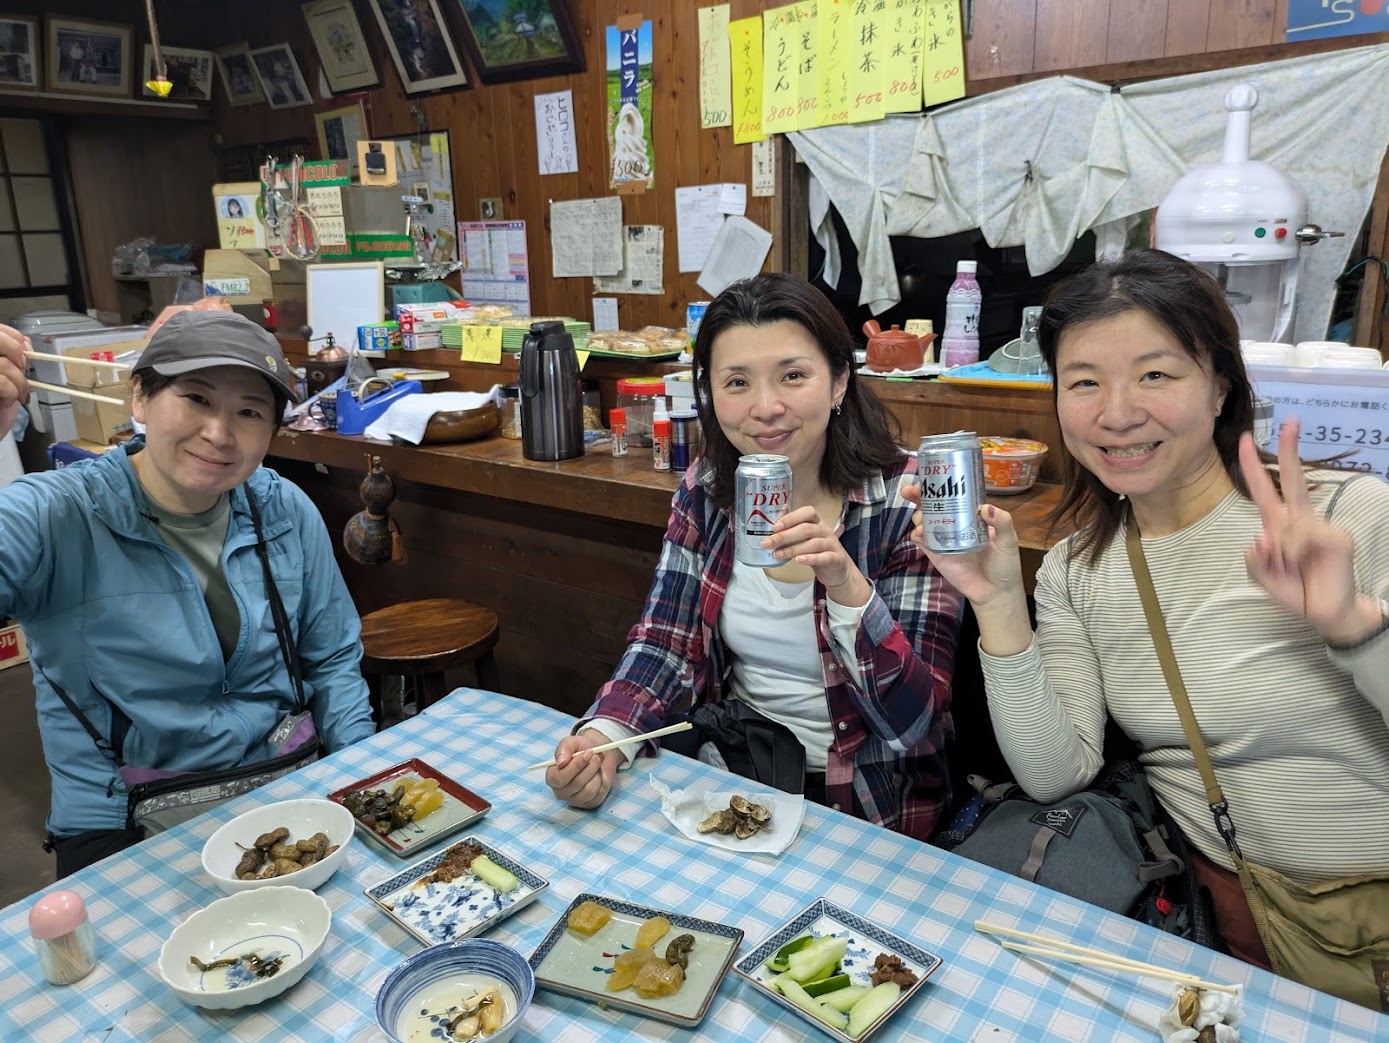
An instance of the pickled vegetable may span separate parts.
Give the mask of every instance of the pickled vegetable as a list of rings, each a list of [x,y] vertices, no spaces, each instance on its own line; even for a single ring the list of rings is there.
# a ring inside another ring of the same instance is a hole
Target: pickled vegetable
[[[607,924],[611,918],[613,912],[608,908],[592,901],[585,901],[573,910],[568,918],[567,925],[568,929],[585,936],[591,936]]]
[[[671,925],[669,920],[660,914],[644,922],[637,932],[636,947],[652,949],[657,942],[669,932]]]
[[[641,968],[654,959],[663,962],[650,948],[637,948],[619,954],[614,961],[614,972],[609,976],[606,986],[607,991],[618,991],[633,985]]]
[[[517,889],[520,885],[520,879],[508,870],[494,862],[485,855],[480,854],[473,859],[470,868],[475,875],[501,894],[507,894]]]
[[[671,964],[660,958],[644,963],[638,972],[634,984],[638,995],[648,999],[670,996],[678,991],[684,980],[684,969],[677,963]]]

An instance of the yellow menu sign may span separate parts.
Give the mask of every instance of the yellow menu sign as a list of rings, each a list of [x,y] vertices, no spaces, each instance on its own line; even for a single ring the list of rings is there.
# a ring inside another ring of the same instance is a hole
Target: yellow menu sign
[[[729,4],[700,8],[698,12],[701,129],[730,126],[732,121],[731,58],[729,32]]]
[[[461,361],[496,364],[500,364],[502,351],[502,327],[496,326],[463,325],[461,329],[462,337]]]
[[[818,60],[817,0],[801,0],[795,6],[795,18],[794,33],[797,51],[797,68],[799,96],[797,123],[797,129],[802,130],[820,126]]]
[[[732,69],[734,127],[734,142],[738,144],[759,141],[765,137],[762,125],[763,46],[762,19],[755,16],[730,22],[729,29]]]
[[[884,0],[879,3],[855,3],[850,28],[850,63],[849,67],[850,101],[848,121],[854,123],[881,119],[887,110],[886,103],[888,53],[892,45],[887,35],[889,10]]]
[[[964,97],[966,89],[964,70],[963,35],[961,27],[959,0],[926,0],[925,17],[923,87],[923,102],[928,107]]]
[[[888,67],[885,77],[888,83],[886,103],[888,112],[895,113],[916,111],[920,109],[923,92],[923,37],[925,6],[924,0],[891,0],[887,17],[890,44],[887,57]]]
[[[797,5],[792,4],[763,12],[763,24],[762,129],[764,134],[781,133],[798,129],[800,82],[798,63]]]
[[[848,65],[851,41],[847,30],[851,22],[848,0],[817,0],[816,30],[817,35],[818,119],[820,126],[840,125],[848,122],[849,104],[849,88]]]

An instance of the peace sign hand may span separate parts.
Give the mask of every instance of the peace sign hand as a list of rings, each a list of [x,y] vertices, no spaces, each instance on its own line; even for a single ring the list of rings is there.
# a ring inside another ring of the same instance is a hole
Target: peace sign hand
[[[1262,521],[1262,531],[1245,554],[1248,576],[1281,607],[1307,620],[1329,644],[1348,646],[1373,633],[1382,623],[1378,602],[1356,592],[1353,560],[1354,544],[1350,534],[1321,517],[1312,507],[1298,451],[1299,422],[1291,417],[1280,429],[1278,461],[1282,495],[1259,458],[1251,434],[1243,434],[1239,449],[1240,467]]]

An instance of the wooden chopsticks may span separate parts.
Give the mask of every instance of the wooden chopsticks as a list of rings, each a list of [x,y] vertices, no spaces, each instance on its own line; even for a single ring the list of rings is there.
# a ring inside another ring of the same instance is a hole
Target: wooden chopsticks
[[[686,721],[612,742],[589,748],[589,753],[598,753],[646,740],[689,730],[692,726],[691,722]],[[524,770],[528,772],[548,768],[556,762],[552,758],[529,766]]]
[[[975,922],[975,929],[986,934],[1018,939],[1035,944],[1020,944],[1014,941],[1000,940],[1000,945],[1004,948],[1031,955],[1060,960],[1098,969],[1113,970],[1171,981],[1200,989],[1238,994],[1239,986],[1207,981],[1189,973],[1142,962],[1112,953],[993,924],[980,920]]]
[[[101,403],[123,406],[128,404],[122,399],[65,386],[61,386],[33,380],[26,381],[30,388],[46,391]],[[25,357],[32,360],[61,362],[67,365],[82,365],[123,369],[130,369],[127,364],[65,356],[26,350]]]

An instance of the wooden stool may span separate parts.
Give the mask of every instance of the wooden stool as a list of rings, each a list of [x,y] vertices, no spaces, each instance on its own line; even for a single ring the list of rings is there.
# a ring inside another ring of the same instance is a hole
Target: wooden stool
[[[405,602],[372,612],[361,619],[364,656],[360,667],[369,680],[377,723],[381,723],[380,678],[387,675],[418,678],[418,711],[436,702],[446,694],[445,671],[471,663],[474,668],[478,687],[499,692],[500,687],[492,652],[500,636],[497,614],[483,606],[463,600],[439,598]]]

